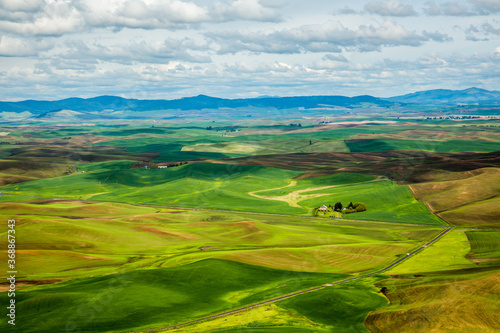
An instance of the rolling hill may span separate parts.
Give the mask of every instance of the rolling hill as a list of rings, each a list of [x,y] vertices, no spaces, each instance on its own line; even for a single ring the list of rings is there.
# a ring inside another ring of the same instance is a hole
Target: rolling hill
[[[55,101],[39,101],[31,100],[16,102],[0,102],[0,112],[21,112],[28,111],[34,114],[41,114],[56,110],[70,110],[82,112],[110,110],[119,111],[123,110],[136,111],[169,110],[194,110],[228,108],[240,108],[244,107],[255,108],[271,108],[282,109],[303,107],[311,108],[340,106],[344,107],[359,106],[366,103],[381,107],[391,107],[397,103],[370,96],[347,97],[343,96],[315,96],[293,97],[273,97],[242,99],[224,99],[200,95],[193,97],[189,97],[173,100],[145,100],[129,99],[113,96],[101,96],[87,99],[73,98]]]
[[[422,91],[395,97],[388,98],[385,100],[393,102],[414,104],[433,105],[450,105],[465,104],[469,105],[478,104],[488,104],[496,105],[500,104],[500,91],[490,91],[483,89],[473,87],[463,90],[450,90],[442,89]]]
[[[500,91],[492,91],[476,88],[470,88],[463,90],[447,90],[443,89],[422,91],[400,96],[385,98],[379,98],[367,95],[351,97],[333,95],[325,96],[260,97],[256,98],[232,99],[219,98],[203,95],[172,100],[146,100],[130,99],[114,96],[100,96],[86,99],[80,98],[70,98],[53,101],[45,101],[29,100],[14,102],[0,102],[0,112],[29,112],[36,115],[42,115],[53,111],[70,110],[80,112],[123,111],[187,110],[218,109],[257,108],[267,108],[282,109],[299,108],[312,109],[317,108],[373,106],[378,107],[394,107],[408,104],[429,105],[472,105],[476,104],[491,105],[500,105]],[[95,118],[95,116],[87,115],[83,118]]]

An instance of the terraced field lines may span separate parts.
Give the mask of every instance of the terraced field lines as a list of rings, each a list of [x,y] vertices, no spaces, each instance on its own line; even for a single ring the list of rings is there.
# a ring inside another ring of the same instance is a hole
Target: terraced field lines
[[[166,327],[146,330],[146,331],[151,333],[174,329],[189,325],[206,321],[227,316],[236,313],[255,308],[264,305],[291,298],[292,297],[304,294],[345,283],[361,279],[385,272],[397,265],[411,258],[416,254],[439,240],[454,228],[447,228],[424,245],[411,252],[387,266],[377,271],[346,279],[337,282],[325,284],[321,286],[311,288],[280,296],[246,306],[213,315]],[[133,331],[136,332],[145,332],[143,331]]]

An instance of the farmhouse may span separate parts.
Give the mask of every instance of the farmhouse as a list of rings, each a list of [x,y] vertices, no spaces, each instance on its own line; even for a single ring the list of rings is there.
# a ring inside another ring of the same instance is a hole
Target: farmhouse
[[[325,205],[323,205],[317,209],[320,211],[327,211],[328,209],[329,208]]]

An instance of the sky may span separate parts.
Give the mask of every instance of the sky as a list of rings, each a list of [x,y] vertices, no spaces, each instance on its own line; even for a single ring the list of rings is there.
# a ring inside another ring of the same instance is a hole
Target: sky
[[[0,0],[0,101],[15,101],[28,99],[55,100],[71,97],[86,98],[103,95],[143,99],[174,99],[202,94],[225,98],[243,98],[264,96],[343,95],[347,96],[368,95],[388,97],[429,89],[464,89],[474,87],[500,91],[500,0],[415,1],[303,0],[80,0]]]

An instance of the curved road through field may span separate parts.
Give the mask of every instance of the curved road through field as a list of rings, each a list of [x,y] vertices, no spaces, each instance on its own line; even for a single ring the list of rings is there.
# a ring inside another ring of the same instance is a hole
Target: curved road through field
[[[297,203],[310,198],[325,196],[331,193],[301,194],[304,193],[316,191],[338,187],[346,185],[353,185],[372,182],[378,181],[381,179],[380,176],[375,179],[369,181],[353,183],[345,184],[330,185],[326,186],[316,187],[307,188],[293,191],[285,195],[281,196],[266,196],[255,194],[258,192],[265,192],[296,186],[298,181],[292,179],[289,184],[285,186],[269,189],[258,190],[254,191],[248,192],[249,195],[262,199],[270,200],[283,201],[287,203],[290,207],[301,208],[305,208]]]
[[[267,304],[272,303],[299,295],[307,293],[348,282],[368,277],[373,275],[382,273],[390,269],[426,248],[437,241],[450,231],[456,227],[449,227],[443,231],[427,243],[409,253],[405,256],[395,261],[389,265],[379,270],[373,272],[350,278],[332,283],[326,284],[320,286],[307,289],[269,299],[264,301],[239,308],[223,312],[217,314],[170,326],[161,328],[138,331],[133,332],[147,332],[151,333],[174,329],[193,324],[213,319],[227,316],[239,312],[250,309]]]

